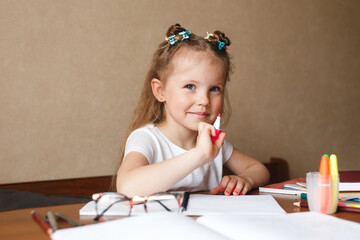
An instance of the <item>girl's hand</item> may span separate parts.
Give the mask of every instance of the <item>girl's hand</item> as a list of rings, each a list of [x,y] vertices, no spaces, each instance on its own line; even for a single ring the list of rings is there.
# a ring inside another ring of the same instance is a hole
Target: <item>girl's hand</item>
[[[214,126],[207,123],[201,122],[200,121],[198,128],[198,134],[196,146],[195,148],[200,152],[202,153],[204,162],[203,164],[207,163],[214,159],[218,154],[220,149],[223,144],[225,136],[225,132],[221,132],[215,142],[216,143],[212,143],[211,138],[211,136],[215,136],[216,134],[216,130]]]
[[[235,175],[229,175],[223,177],[221,182],[220,185],[210,190],[210,194],[217,194],[223,191],[225,195],[228,196],[232,193],[232,194],[236,196],[240,195],[244,195],[249,191],[252,189],[252,182],[249,178]]]

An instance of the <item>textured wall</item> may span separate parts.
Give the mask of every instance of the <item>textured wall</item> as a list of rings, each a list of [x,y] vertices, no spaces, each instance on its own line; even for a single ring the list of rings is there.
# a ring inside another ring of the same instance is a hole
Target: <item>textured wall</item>
[[[153,52],[171,24],[178,22],[198,35],[206,35],[207,31],[222,30],[229,36],[233,43],[230,49],[235,67],[229,87],[229,91],[233,112],[232,118],[226,129],[228,138],[236,147],[262,161],[266,161],[272,156],[282,157],[289,161],[291,177],[305,176],[306,171],[316,170],[322,153],[338,153],[340,170],[360,169],[358,155],[360,143],[360,81],[359,77],[360,61],[360,2],[355,0],[291,1],[284,0],[270,1],[204,1],[154,1],[59,1],[14,1],[0,0],[0,183],[4,183],[105,175],[113,173],[119,143],[128,124]]]

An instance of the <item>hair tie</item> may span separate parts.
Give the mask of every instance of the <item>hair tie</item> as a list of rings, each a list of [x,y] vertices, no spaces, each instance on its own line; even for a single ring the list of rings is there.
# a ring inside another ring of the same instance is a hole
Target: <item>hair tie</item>
[[[214,36],[214,34],[212,33],[208,33],[207,31],[207,36],[203,38],[206,39],[210,41],[210,39],[209,38]]]
[[[221,49],[225,46],[225,42],[219,40],[218,43],[219,41],[218,45],[218,49],[221,50],[223,50]],[[210,42],[211,42],[210,37],[214,37],[214,34],[212,33],[208,33],[207,31],[207,36],[203,38],[206,39]]]
[[[176,35],[171,35],[173,36],[166,37],[165,40],[167,41],[172,45],[176,43],[178,41],[174,39]]]
[[[181,42],[182,41],[186,39],[190,39],[189,38],[191,34],[192,33],[189,33],[188,29],[185,31],[179,32],[178,35],[182,36]],[[170,36],[165,38],[165,40],[169,42],[170,45],[174,45],[174,44],[179,41],[175,39],[176,35],[177,34]]]
[[[225,46],[225,42],[223,42],[219,40],[218,49],[220,50]]]
[[[186,40],[184,39],[189,39],[189,38],[191,34],[192,33],[189,33],[188,29],[185,31],[183,31],[178,34],[182,36],[182,40],[180,41]]]

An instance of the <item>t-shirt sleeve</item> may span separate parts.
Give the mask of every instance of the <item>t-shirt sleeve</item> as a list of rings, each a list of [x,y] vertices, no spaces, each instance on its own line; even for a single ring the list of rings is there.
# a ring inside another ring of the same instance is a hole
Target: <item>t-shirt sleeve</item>
[[[138,131],[136,130],[132,133],[131,133],[127,140],[124,153],[124,160],[126,156],[126,155],[131,152],[138,152],[144,155],[147,159],[150,165],[150,159],[153,159],[155,146],[154,148],[154,142],[150,134],[144,131]]]
[[[229,142],[226,140],[225,139],[222,147],[223,155],[223,164],[228,161],[231,156],[233,152],[233,145]]]

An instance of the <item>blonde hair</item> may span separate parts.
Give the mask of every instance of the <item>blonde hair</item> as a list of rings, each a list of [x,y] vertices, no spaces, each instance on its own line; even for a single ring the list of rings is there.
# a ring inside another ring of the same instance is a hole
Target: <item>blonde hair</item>
[[[225,83],[229,81],[229,76],[232,67],[229,54],[227,52],[226,47],[231,44],[230,40],[220,30],[210,34],[205,38],[197,36],[191,33],[187,39],[183,39],[183,37],[180,33],[188,30],[177,24],[170,26],[166,34],[166,40],[161,43],[153,56],[152,63],[145,79],[141,94],[137,105],[133,113],[131,122],[120,145],[119,154],[119,160],[115,170],[112,183],[112,189],[115,189],[115,182],[118,168],[119,168],[122,162],[124,155],[126,140],[133,131],[147,124],[151,123],[156,124],[161,122],[165,117],[164,104],[158,101],[153,94],[151,86],[151,81],[155,78],[165,82],[170,72],[170,65],[174,55],[180,49],[186,48],[193,51],[208,51],[222,62],[225,69],[226,75]],[[225,87],[224,104],[222,115],[225,123],[228,118],[231,111],[226,89]],[[171,45],[168,41],[168,37],[174,37],[175,43]],[[224,46],[222,49],[218,46],[221,41]]]

